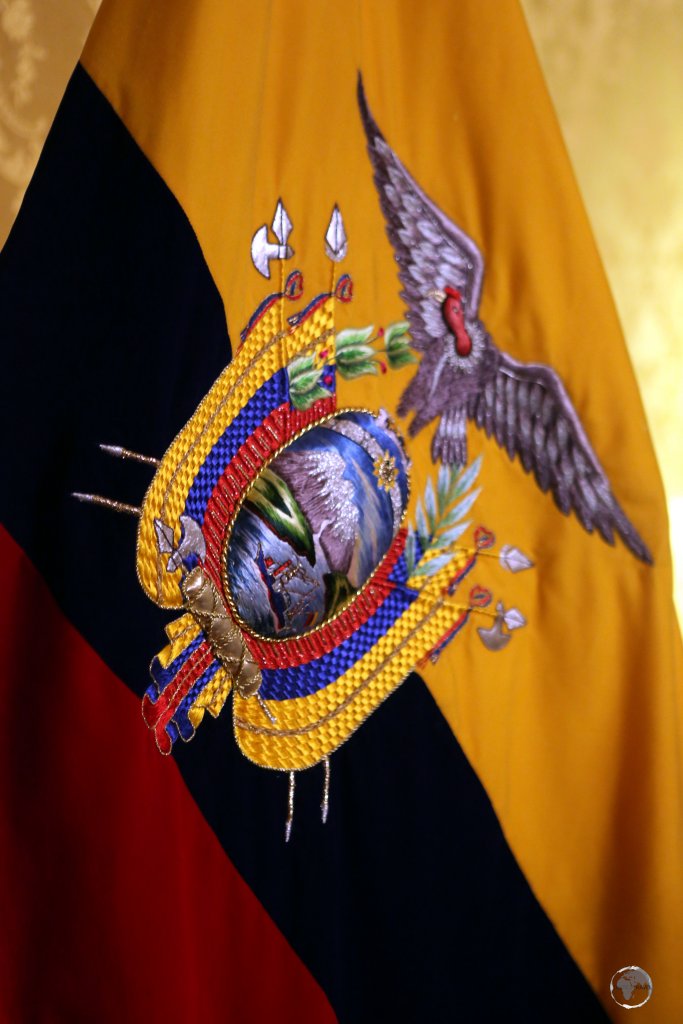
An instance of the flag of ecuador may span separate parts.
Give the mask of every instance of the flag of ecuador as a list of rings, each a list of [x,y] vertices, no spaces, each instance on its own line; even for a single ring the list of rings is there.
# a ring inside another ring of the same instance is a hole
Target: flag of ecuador
[[[683,1012],[679,965],[683,950],[681,649],[674,619],[664,499],[641,405],[606,282],[521,14],[514,0],[334,3],[329,0],[106,0],[67,91],[1,263],[0,302],[4,343],[3,656],[0,1016],[7,1021],[189,1022],[588,1022],[621,1019],[624,1007],[642,1006],[643,1020],[672,1024]]]

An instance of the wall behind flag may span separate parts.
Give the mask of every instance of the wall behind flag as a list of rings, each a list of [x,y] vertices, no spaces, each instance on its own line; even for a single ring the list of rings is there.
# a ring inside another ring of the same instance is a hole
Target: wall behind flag
[[[683,305],[683,75],[683,6],[676,0],[568,0],[552,5],[543,0],[521,0],[611,285],[641,390],[666,489],[675,572],[675,594],[679,620],[683,621]]]
[[[606,267],[643,395],[668,497],[679,616],[683,617],[683,407],[680,397],[683,380],[683,188],[683,63],[683,6],[675,0],[567,0],[562,4],[548,4],[546,0],[521,0]],[[51,122],[100,1],[93,0],[0,0],[0,245],[7,236]]]
[[[0,245],[4,244],[43,145],[46,135],[101,0],[0,0]]]

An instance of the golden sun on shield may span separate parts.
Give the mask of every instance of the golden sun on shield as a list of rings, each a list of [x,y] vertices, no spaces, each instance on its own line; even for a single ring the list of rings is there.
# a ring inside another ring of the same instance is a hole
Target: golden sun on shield
[[[395,458],[386,451],[376,457],[373,463],[374,474],[377,479],[379,487],[386,491],[391,491],[397,480],[399,472],[396,463]]]

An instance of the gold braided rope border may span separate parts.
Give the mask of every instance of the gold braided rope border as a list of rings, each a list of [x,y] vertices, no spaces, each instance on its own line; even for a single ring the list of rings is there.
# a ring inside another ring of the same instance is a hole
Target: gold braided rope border
[[[430,583],[372,648],[338,679],[321,690],[307,696],[268,703],[277,720],[276,725],[266,724],[264,713],[256,701],[234,696],[233,723],[236,740],[243,754],[259,766],[283,771],[300,770],[316,764],[343,744],[363,722],[398,686],[449,630],[466,609],[445,598],[438,583]],[[457,559],[450,571],[451,577],[466,563],[466,559]]]
[[[201,691],[188,713],[189,720],[195,729],[200,725],[206,710],[215,718],[219,715],[232,688],[232,678],[226,670],[221,667],[207,686]]]
[[[272,359],[265,358],[256,365],[264,344],[256,331],[244,344],[211,388],[194,413],[167,450],[144,498],[138,531],[137,552],[137,570],[141,585],[151,599],[163,607],[182,607],[180,587],[181,570],[167,571],[157,547],[154,520],[173,510],[175,516],[169,525],[178,531],[178,519],[201,461],[250,397],[272,373]],[[187,465],[187,460],[199,451],[200,460],[194,472]],[[273,329],[278,312],[271,309],[264,319]],[[239,386],[252,366],[256,372],[250,377],[246,387]],[[182,466],[183,472],[181,482],[176,482]]]
[[[195,619],[190,613],[186,613],[165,626],[166,633],[170,643],[159,652],[157,656],[162,668],[166,669],[199,634],[200,628]]]
[[[154,520],[160,518],[179,533],[178,522],[194,479],[215,443],[261,385],[286,366],[297,353],[309,347],[315,339],[332,336],[334,325],[333,310],[335,301],[332,296],[299,325],[282,333],[282,309],[285,299],[279,299],[267,311],[202,401],[193,415],[166,452],[144,498],[138,532],[136,565],[140,584],[151,599],[163,607],[179,608],[183,605],[180,589],[181,569],[169,572],[157,547]]]

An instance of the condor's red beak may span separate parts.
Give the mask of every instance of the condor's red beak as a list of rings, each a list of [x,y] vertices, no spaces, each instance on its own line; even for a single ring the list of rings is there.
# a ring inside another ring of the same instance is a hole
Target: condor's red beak
[[[445,290],[446,297],[442,305],[442,313],[445,323],[456,338],[456,351],[459,357],[465,357],[469,355],[472,349],[472,342],[464,324],[464,314],[460,292],[448,286]]]

